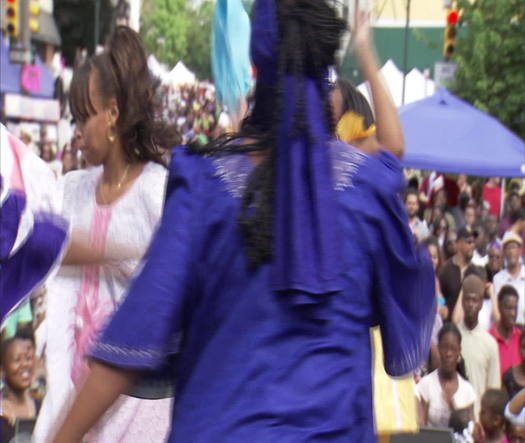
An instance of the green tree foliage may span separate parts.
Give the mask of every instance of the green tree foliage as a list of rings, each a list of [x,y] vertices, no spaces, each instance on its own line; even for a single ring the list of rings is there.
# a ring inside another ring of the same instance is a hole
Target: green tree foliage
[[[210,50],[211,46],[211,27],[213,11],[213,3],[209,0],[204,0],[197,6],[192,6],[192,2],[185,0],[146,0],[143,5],[141,31],[148,52],[154,54],[159,61],[172,68],[180,59],[200,78],[211,78]]]
[[[525,140],[525,0],[459,0],[458,4],[462,12],[460,24],[466,28],[457,43],[456,58],[458,65],[456,76],[452,89],[457,95],[498,119]]]
[[[211,56],[211,41],[214,5],[211,1],[206,1],[201,4],[199,8],[190,11],[191,26],[188,30],[187,47],[188,47],[187,62],[188,67],[201,79],[212,79]]]

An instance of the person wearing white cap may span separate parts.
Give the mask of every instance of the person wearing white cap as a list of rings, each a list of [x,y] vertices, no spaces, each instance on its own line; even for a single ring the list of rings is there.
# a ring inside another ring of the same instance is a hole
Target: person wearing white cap
[[[502,242],[503,252],[506,265],[502,270],[495,275],[493,280],[495,293],[498,293],[502,286],[507,285],[512,285],[517,291],[519,295],[518,310],[516,322],[519,324],[525,324],[525,267],[521,260],[523,252],[523,241],[520,235],[512,231],[507,231],[504,236]]]

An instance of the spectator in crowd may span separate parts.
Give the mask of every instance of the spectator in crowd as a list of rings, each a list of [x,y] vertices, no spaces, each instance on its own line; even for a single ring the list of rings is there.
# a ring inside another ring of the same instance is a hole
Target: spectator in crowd
[[[502,269],[503,263],[503,258],[502,249],[500,244],[496,242],[493,242],[488,245],[487,250],[488,262],[485,267],[487,274],[487,278],[489,282],[493,283],[493,279],[496,274]]]
[[[55,160],[55,152],[54,152],[52,143],[48,141],[44,141],[43,143],[42,141],[41,147],[40,156],[45,162],[50,163]]]
[[[458,195],[458,206],[453,209],[453,214],[455,226],[459,228],[465,225],[464,219],[465,215],[465,211],[469,204],[473,203],[472,194],[463,192]]]
[[[425,221],[421,220],[418,216],[419,210],[420,209],[417,190],[413,189],[408,189],[405,194],[405,200],[404,198],[405,205],[408,215],[410,228],[415,237],[418,242],[424,241],[429,235],[429,230],[427,225]]]
[[[41,152],[41,151],[37,145],[37,144],[33,142],[31,135],[27,132],[23,130],[20,133],[20,140],[28,147],[38,156],[40,156]]]
[[[8,316],[2,325],[1,334],[0,336],[2,340],[12,338],[16,334],[18,330],[31,328],[31,323],[33,319],[31,306],[28,300],[22,304]]]
[[[465,209],[464,213],[463,224],[463,225],[468,227],[471,229],[473,229],[476,223],[476,217],[477,219],[476,210],[476,206],[473,204],[469,204]]]
[[[500,237],[503,237],[505,233],[509,230],[516,220],[519,213],[522,207],[521,200],[518,192],[510,192],[507,198],[506,205],[505,215],[501,221],[499,229],[499,233]]]
[[[457,252],[457,232],[453,230],[448,230],[445,236],[443,247],[443,256],[445,261],[447,261],[453,257]]]
[[[462,409],[458,410],[453,410],[451,413],[448,425],[448,428],[452,429],[455,443],[464,443],[472,441],[472,433],[474,429],[475,424],[472,415],[468,409]]]
[[[474,275],[480,279],[484,285],[484,289],[482,307],[478,317],[478,321],[479,325],[484,331],[488,331],[499,319],[499,315],[497,297],[493,290],[493,285],[488,282],[485,270],[484,268],[474,266],[469,268],[464,275],[464,279],[471,275]],[[461,290],[452,315],[452,321],[456,324],[460,324],[464,318],[463,301],[462,292]]]
[[[505,416],[509,421],[511,425],[525,431],[525,388],[513,396],[507,405],[505,409]],[[520,437],[524,440],[525,432],[520,432]],[[521,443],[523,440],[517,440]]]
[[[475,243],[475,248],[473,253],[472,264],[479,267],[485,267],[488,262],[487,248],[488,244],[488,238],[483,224],[478,224],[472,229],[477,233],[477,237]]]
[[[525,387],[525,334],[522,333],[520,340],[520,351],[521,363],[510,368],[504,373],[502,378],[502,382],[509,396],[512,397]]]
[[[440,250],[444,248],[446,236],[449,231],[449,227],[446,218],[442,216],[437,216],[432,225],[432,235],[437,239],[440,249]]]
[[[506,423],[505,414],[505,408],[509,397],[505,391],[497,389],[488,389],[483,395],[481,402],[481,408],[479,420],[479,424],[477,427],[477,433],[475,434],[476,442],[491,443],[507,443],[505,432]]]
[[[441,215],[445,217],[448,223],[449,229],[456,229],[456,225],[454,217],[450,211],[450,209],[447,205],[447,193],[445,189],[441,187],[435,194],[432,207],[425,209],[424,219],[428,224],[432,224],[434,222],[435,218]]]
[[[474,388],[477,398],[475,405],[475,415],[478,416],[481,396],[489,388],[499,389],[501,384],[500,375],[498,346],[494,338],[479,324],[478,317],[482,307],[485,289],[484,281],[475,274],[470,274],[464,280],[462,286],[462,293],[460,297],[464,315],[458,327],[462,337],[462,355],[464,359],[467,375]]]
[[[470,196],[472,193],[472,189],[469,183],[468,182],[468,178],[466,174],[459,174],[456,182],[459,189],[459,193],[461,194],[462,193]]]
[[[487,183],[483,187],[482,198],[483,196],[483,201],[489,203],[489,213],[496,217],[500,217],[501,204],[502,196],[502,191],[499,178],[492,177],[488,179]]]
[[[474,404],[476,400],[476,395],[474,389],[467,379],[464,367],[464,363],[461,359],[461,334],[456,326],[451,323],[446,323],[439,332],[438,339],[438,348],[441,362],[440,367],[421,379],[417,386],[417,393],[419,400],[419,425],[447,429],[452,411],[466,409],[468,417],[467,422],[474,418]]]
[[[525,443],[525,427],[516,426],[516,425],[512,423],[507,419],[506,428],[506,436],[509,443]],[[507,416],[506,414],[506,418],[508,418]]]
[[[1,344],[0,351],[0,366],[5,385],[1,394],[2,400],[0,414],[1,434],[3,442],[11,442],[15,436],[22,441],[29,441],[33,426],[41,404],[31,396],[30,388],[33,381],[34,361],[34,342],[24,335],[15,335]],[[29,428],[26,435],[22,436],[20,426],[22,421],[29,421]]]
[[[440,285],[449,310],[449,317],[450,317],[456,304],[461,287],[462,281],[467,270],[472,267],[471,261],[475,245],[475,240],[476,236],[475,232],[465,226],[458,231],[456,244],[457,248],[457,253],[444,264],[439,274]]]
[[[448,317],[448,309],[444,298],[441,289],[438,277],[437,277],[441,263],[441,258],[439,252],[439,246],[437,241],[435,237],[432,236],[427,238],[424,242],[428,250],[431,257],[434,270],[436,275],[435,279],[436,285],[436,289],[435,289],[437,301],[438,309],[438,313],[444,322]]]
[[[498,344],[500,360],[500,371],[502,376],[510,368],[521,363],[521,359],[519,343],[520,343],[522,332],[516,325],[516,318],[518,302],[518,294],[516,290],[513,286],[507,285],[501,288],[498,293],[498,306],[500,317],[499,321],[489,331],[496,340]]]
[[[486,234],[488,238],[489,243],[497,242],[497,243],[501,244],[501,240],[498,236],[498,217],[493,214],[488,214],[484,221],[484,226]]]
[[[72,147],[68,144],[66,144],[62,152],[62,176],[69,172],[78,169],[76,153],[70,148]]]
[[[504,285],[510,285],[514,287],[517,292],[518,296],[517,317],[516,322],[521,325],[525,324],[525,265],[521,262],[523,250],[523,241],[520,235],[512,231],[508,231],[505,235],[502,242],[503,253],[506,264],[505,268],[496,274],[493,278],[494,288],[497,294]]]

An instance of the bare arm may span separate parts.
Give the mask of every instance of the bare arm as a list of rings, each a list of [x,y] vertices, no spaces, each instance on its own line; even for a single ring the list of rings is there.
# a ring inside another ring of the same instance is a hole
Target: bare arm
[[[367,15],[363,13],[356,14],[356,22],[354,30],[354,51],[365,79],[369,82],[376,122],[376,133],[377,143],[383,148],[387,150],[400,159],[404,154],[404,138],[402,128],[395,104],[391,96],[385,81],[380,72],[376,54],[373,46],[370,29],[369,19]]]
[[[427,426],[428,418],[428,403],[423,400],[424,399],[419,399],[418,402],[418,422],[419,426]]]
[[[71,235],[71,239],[67,251],[61,263],[65,265],[99,265],[111,263],[117,263],[126,260],[135,259],[140,260],[143,254],[138,250],[132,247],[118,245],[110,243],[102,251],[92,247],[90,244],[87,233],[74,230]]]
[[[498,303],[497,295],[494,290],[494,286],[493,283],[488,283],[486,289],[488,291],[491,302],[492,308],[492,318],[494,323],[498,323],[500,320],[500,315]]]
[[[522,389],[519,393],[514,396],[509,403],[509,411],[514,415],[518,415],[525,405],[525,389]]]
[[[54,440],[54,443],[67,443],[80,442],[84,436],[110,406],[116,401],[119,396],[130,389],[135,383],[139,375],[137,372],[123,370],[104,365],[93,361],[91,367],[91,371],[86,381],[78,395],[65,420]]]
[[[463,319],[464,314],[462,304],[463,294],[462,290],[461,290],[455,305],[452,316],[452,322],[455,324],[460,324]]]

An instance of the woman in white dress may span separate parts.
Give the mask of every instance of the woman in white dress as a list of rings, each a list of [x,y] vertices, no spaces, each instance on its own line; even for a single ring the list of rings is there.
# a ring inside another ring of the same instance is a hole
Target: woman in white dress
[[[417,394],[419,398],[419,425],[437,428],[448,428],[452,413],[463,413],[466,417],[466,422],[475,419],[473,410],[476,397],[474,389],[467,379],[464,366],[461,357],[461,335],[459,329],[452,323],[445,323],[438,335],[438,349],[440,356],[440,367],[421,379],[417,386]]]
[[[46,352],[48,387],[35,432],[35,441],[49,441],[63,419],[63,413],[90,371],[84,357],[100,331],[122,300],[129,281],[146,251],[161,214],[167,171],[162,162],[163,149],[176,146],[178,134],[154,119],[154,93],[156,82],[149,73],[145,52],[138,34],[126,27],[118,27],[110,38],[106,51],[92,58],[76,71],[72,82],[70,102],[82,143],[84,156],[92,168],[67,174],[62,180],[60,203],[61,212],[70,220],[73,232],[71,243],[58,276],[49,285],[47,319],[47,348]],[[158,442],[165,440],[170,423],[171,399],[147,400],[123,395],[99,422],[86,441],[111,443]]]

